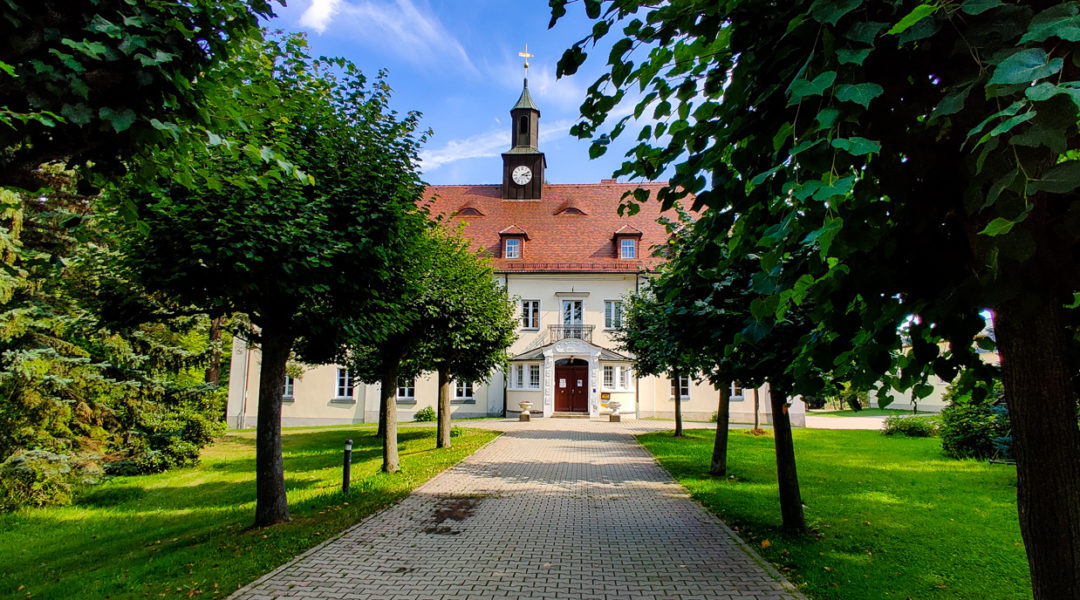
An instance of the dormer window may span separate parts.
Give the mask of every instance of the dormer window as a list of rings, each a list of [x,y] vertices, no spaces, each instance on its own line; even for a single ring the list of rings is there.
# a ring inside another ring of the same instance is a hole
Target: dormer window
[[[525,230],[515,225],[512,225],[499,232],[502,246],[502,257],[505,259],[517,259],[519,260],[523,258],[523,244],[530,238]]]
[[[475,208],[471,207],[464,207],[455,213],[455,216],[484,216],[481,212]]]
[[[504,258],[509,259],[521,259],[521,238],[507,238],[505,241],[505,247]]]
[[[612,239],[617,248],[618,258],[624,260],[633,260],[637,259],[637,244],[642,236],[642,232],[638,229],[630,225],[625,225],[614,233]]]

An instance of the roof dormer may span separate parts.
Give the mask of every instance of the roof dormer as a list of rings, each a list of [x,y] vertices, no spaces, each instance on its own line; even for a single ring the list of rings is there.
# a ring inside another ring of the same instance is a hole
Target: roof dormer
[[[529,240],[528,233],[523,229],[515,225],[512,225],[499,232],[500,240],[501,257],[508,260],[519,260],[523,259],[525,242]]]
[[[615,249],[617,257],[622,260],[637,260],[640,255],[639,243],[643,235],[642,231],[630,225],[625,225],[613,233],[612,240],[615,245]]]
[[[485,216],[484,213],[477,208],[472,206],[465,205],[461,207],[453,213],[453,216],[459,217],[468,216]]]
[[[566,201],[558,206],[553,213],[555,215],[587,215],[587,212],[575,205],[573,201]]]

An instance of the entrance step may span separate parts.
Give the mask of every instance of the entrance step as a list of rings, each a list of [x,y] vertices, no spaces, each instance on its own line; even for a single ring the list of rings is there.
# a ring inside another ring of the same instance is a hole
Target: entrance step
[[[574,412],[560,411],[556,411],[552,413],[552,418],[589,419],[590,417],[589,413],[585,412]]]

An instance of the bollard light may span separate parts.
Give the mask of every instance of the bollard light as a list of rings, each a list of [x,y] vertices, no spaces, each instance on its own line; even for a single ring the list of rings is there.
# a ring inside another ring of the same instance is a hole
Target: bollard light
[[[342,493],[348,495],[350,487],[351,465],[351,456],[353,443],[351,439],[347,439],[345,442],[343,470]]]

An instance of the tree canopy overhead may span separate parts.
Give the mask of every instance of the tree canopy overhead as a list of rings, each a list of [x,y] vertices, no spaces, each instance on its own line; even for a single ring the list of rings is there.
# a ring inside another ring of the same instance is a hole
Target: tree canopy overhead
[[[42,163],[65,161],[80,165],[92,160],[98,174],[122,168],[121,160],[143,146],[177,139],[190,128],[211,127],[215,118],[207,99],[204,74],[218,63],[231,57],[244,39],[259,36],[258,19],[274,15],[267,0],[193,0],[181,3],[171,0],[101,0],[76,4],[51,0],[0,3],[0,105],[0,185],[36,189],[43,183],[35,172]],[[215,108],[217,118],[230,113],[229,106]]]
[[[972,344],[984,326],[981,310],[992,309],[1018,452],[1018,502],[1036,598],[1076,598],[1080,596],[1080,437],[1076,426],[1075,357],[1069,328],[1076,318],[1071,305],[1080,283],[1076,253],[1080,222],[1077,116],[1080,105],[1080,13],[1076,2],[802,0],[791,2],[689,0],[662,4],[586,0],[582,5],[595,23],[592,34],[567,51],[560,63],[561,74],[574,73],[596,40],[618,33],[608,57],[609,70],[589,90],[575,133],[594,139],[594,154],[602,153],[611,138],[630,132],[629,119],[651,116],[617,175],[654,178],[673,166],[671,184],[657,194],[666,207],[688,193],[715,214],[710,234],[736,255],[759,255],[761,274],[755,281],[754,314],[778,316],[809,302],[814,331],[803,337],[789,369],[797,391],[815,392],[820,382],[813,369],[824,365],[862,390],[883,382],[922,395],[929,373],[950,381],[962,367],[982,367]],[[633,116],[608,124],[616,104],[631,97],[637,102]],[[565,13],[567,2],[552,0],[553,21]]]

